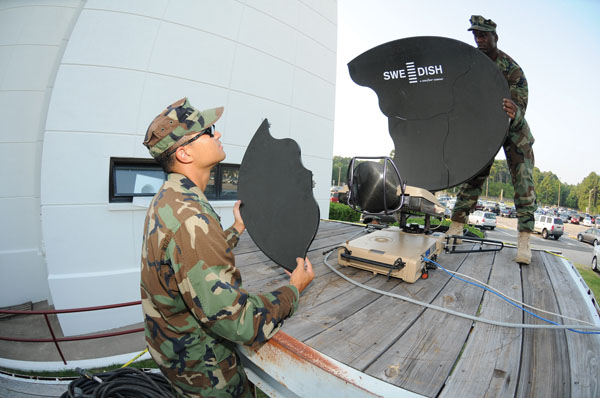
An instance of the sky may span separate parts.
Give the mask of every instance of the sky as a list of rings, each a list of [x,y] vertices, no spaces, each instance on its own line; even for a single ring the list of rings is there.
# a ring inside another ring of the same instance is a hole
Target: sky
[[[467,30],[470,26],[469,19],[471,15],[480,15],[497,22],[498,48],[510,55],[522,68],[528,81],[529,97],[526,118],[534,137],[535,165],[542,171],[552,171],[563,183],[578,184],[591,172],[600,173],[600,130],[595,119],[600,113],[600,0],[534,0],[474,1],[338,0],[338,33],[334,151],[335,156],[388,156],[393,148],[393,143],[388,132],[387,119],[380,111],[376,94],[369,88],[356,85],[350,78],[346,64],[367,50],[384,43],[402,38],[418,36],[440,36],[456,39],[474,46],[473,34]],[[495,159],[505,159],[502,148]]]

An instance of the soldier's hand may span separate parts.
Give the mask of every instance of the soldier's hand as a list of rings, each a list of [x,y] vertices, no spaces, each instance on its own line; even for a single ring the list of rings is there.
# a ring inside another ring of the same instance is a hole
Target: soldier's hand
[[[503,109],[507,114],[509,118],[514,120],[515,119],[518,108],[514,101],[510,100],[512,99],[503,98]]]
[[[233,227],[241,234],[243,233],[245,229],[245,225],[242,218],[240,211],[241,200],[238,200],[235,204],[233,210],[234,218],[234,222]]]
[[[314,277],[312,265],[308,259],[309,258],[302,259],[297,257],[297,266],[292,273],[286,270],[286,272],[290,277],[290,283],[296,287],[300,293],[310,284]]]

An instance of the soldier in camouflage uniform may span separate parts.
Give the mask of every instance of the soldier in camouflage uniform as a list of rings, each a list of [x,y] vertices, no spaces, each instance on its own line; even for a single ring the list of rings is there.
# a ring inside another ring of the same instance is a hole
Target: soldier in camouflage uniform
[[[473,15],[470,20],[472,26],[468,29],[473,32],[478,49],[485,53],[496,65],[508,82],[511,99],[503,99],[503,107],[511,121],[508,135],[503,145],[515,192],[514,200],[517,212],[519,237],[517,254],[515,261],[521,264],[529,264],[531,259],[531,251],[529,245],[529,239],[534,227],[534,213],[536,205],[533,178],[534,158],[533,147],[534,139],[525,118],[525,114],[528,98],[528,88],[525,76],[519,65],[509,56],[497,48],[498,36],[496,32],[496,23],[481,16]],[[463,184],[460,188],[451,218],[452,222],[448,235],[462,235],[463,227],[469,213],[473,210],[482,191],[483,184],[489,175],[492,163],[471,180]]]
[[[297,259],[297,268],[290,274],[290,283],[267,294],[252,294],[245,290],[232,251],[245,228],[239,211],[240,201],[234,207],[235,224],[226,230],[222,229],[219,218],[203,193],[209,180],[211,168],[226,157],[219,139],[222,135],[214,129],[214,124],[224,112],[222,107],[198,112],[185,97],[171,105],[155,118],[148,128],[144,144],[168,174],[168,178],[152,200],[146,215],[141,266],[141,293],[145,324],[145,335],[150,354],[172,385],[177,396],[194,397],[249,397],[251,394],[246,376],[235,350],[235,343],[257,346],[272,337],[297,308],[300,293],[310,282],[314,276],[310,262],[306,259]]]

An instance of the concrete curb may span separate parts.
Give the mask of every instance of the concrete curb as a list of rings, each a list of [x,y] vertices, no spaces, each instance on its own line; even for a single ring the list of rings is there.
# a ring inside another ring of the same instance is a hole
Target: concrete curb
[[[29,371],[54,371],[71,370],[77,367],[85,369],[103,367],[118,364],[123,364],[128,362],[134,357],[140,353],[138,352],[131,353],[123,354],[112,356],[92,359],[68,361],[66,365],[61,361],[45,362],[25,361],[0,358],[0,367],[16,370]],[[145,353],[133,362],[137,362],[142,360],[151,359],[150,353]]]

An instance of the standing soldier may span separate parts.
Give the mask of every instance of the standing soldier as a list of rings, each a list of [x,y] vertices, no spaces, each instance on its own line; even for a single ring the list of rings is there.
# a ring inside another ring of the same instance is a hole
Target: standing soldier
[[[223,231],[219,218],[203,193],[209,180],[211,168],[226,158],[214,124],[223,113],[223,107],[198,112],[185,98],[172,104],[154,119],[148,128],[144,144],[169,176],[152,200],[146,215],[141,266],[141,294],[145,325],[145,335],[150,354],[171,384],[178,396],[193,397],[251,397],[246,376],[235,350],[235,343],[254,345],[263,343],[277,332],[285,319],[292,315],[298,305],[299,295],[315,276],[309,260],[297,258],[297,268],[290,274],[290,283],[267,294],[252,294],[245,290],[232,251],[245,227],[239,211],[240,201],[234,206],[235,223],[229,228]]]
[[[511,99],[503,99],[503,107],[511,121],[508,135],[503,145],[515,193],[514,199],[517,212],[519,237],[517,254],[515,261],[520,264],[529,264],[531,260],[531,252],[529,244],[530,237],[534,227],[534,213],[536,205],[533,179],[534,155],[532,147],[534,140],[525,118],[525,114],[528,98],[528,88],[525,76],[519,65],[509,56],[497,48],[498,36],[496,32],[496,23],[481,16],[475,15],[470,18],[471,27],[468,29],[473,32],[474,38],[479,50],[486,54],[496,65],[508,82]],[[462,235],[464,224],[469,213],[474,207],[482,191],[483,184],[489,175],[492,163],[482,171],[482,172],[461,186],[451,218],[452,222],[448,232],[449,235]]]

